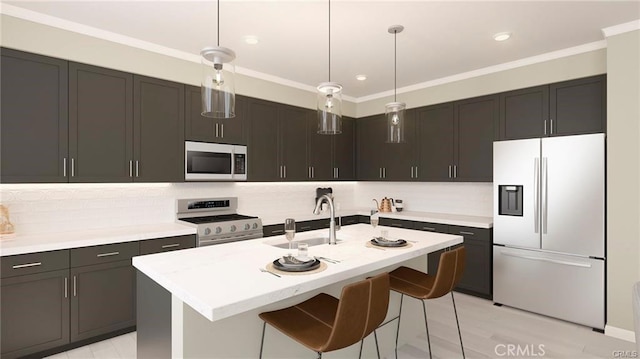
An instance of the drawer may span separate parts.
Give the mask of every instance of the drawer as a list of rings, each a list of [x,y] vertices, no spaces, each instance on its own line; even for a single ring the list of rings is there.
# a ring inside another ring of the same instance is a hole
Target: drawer
[[[353,216],[347,216],[341,217],[341,222],[340,222],[342,226],[356,224],[360,223],[359,218],[359,216],[355,215],[351,215]]]
[[[273,225],[263,226],[263,236],[266,237],[274,236],[279,235],[283,235],[284,233],[284,224],[275,224]]]
[[[22,275],[33,274],[56,270],[69,269],[69,250],[59,250],[57,251],[41,252],[10,256],[5,256],[0,258],[1,273],[0,277],[4,278]]]
[[[425,222],[414,222],[414,229],[424,231],[440,233],[449,233],[449,226],[444,224]]]
[[[178,236],[139,241],[140,247],[139,251],[142,256],[143,255],[164,252],[183,249],[192,248],[196,246],[196,235],[184,235],[182,236]]]
[[[415,222],[407,220],[397,219],[388,218],[380,217],[379,222],[380,225],[401,228],[412,229],[414,228],[414,224]]]
[[[71,267],[83,266],[117,261],[128,260],[139,254],[139,242],[135,241],[131,242],[128,242],[103,245],[72,249],[70,255],[70,259]]]
[[[481,240],[491,242],[491,229],[486,229],[470,227],[460,226],[449,226],[449,230],[448,233],[458,235],[463,235],[465,240],[471,239],[476,240]]]

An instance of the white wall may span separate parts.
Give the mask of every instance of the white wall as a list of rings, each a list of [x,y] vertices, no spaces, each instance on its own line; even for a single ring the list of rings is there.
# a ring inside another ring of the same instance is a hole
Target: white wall
[[[640,30],[607,37],[608,48],[607,55],[608,78],[607,88],[607,221],[607,314],[608,326],[628,331],[634,331],[631,295],[632,284],[640,280],[640,272],[635,269],[640,267],[640,67]]]

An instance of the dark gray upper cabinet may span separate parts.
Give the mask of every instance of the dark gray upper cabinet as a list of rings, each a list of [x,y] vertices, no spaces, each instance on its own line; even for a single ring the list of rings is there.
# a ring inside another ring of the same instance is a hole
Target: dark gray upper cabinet
[[[606,75],[602,75],[557,83],[550,85],[550,122],[549,120],[550,135],[556,136],[605,132],[606,122]]]
[[[1,63],[1,110],[0,147],[1,159],[0,178],[2,183],[42,183],[67,182],[68,140],[68,62],[63,60],[21,52],[0,47]]]
[[[416,144],[418,154],[417,179],[424,181],[450,181],[452,174],[452,166],[454,162],[454,114],[453,103],[445,103],[447,104],[435,105],[418,109],[416,114],[417,122],[417,132],[416,137],[419,139]]]
[[[308,115],[307,138],[308,136],[308,178],[314,180],[330,180],[334,178],[336,174],[333,166],[332,155],[334,138],[342,135],[331,135],[317,134],[318,126],[317,111],[310,111]],[[345,122],[343,117],[343,132]]]
[[[416,163],[415,146],[415,109],[406,110],[405,117],[405,143],[383,143],[384,153],[384,162],[383,175],[385,180],[396,181],[409,181],[415,178],[414,172]],[[384,134],[386,139],[386,120]]]
[[[606,126],[606,75],[599,75],[585,78],[507,92],[500,94],[500,139],[505,140],[570,135],[605,132]]]
[[[547,123],[549,112],[549,86],[540,86],[536,87],[513,91],[500,94],[500,138],[505,140],[516,139],[535,138],[545,136],[548,130]]]
[[[134,76],[134,144],[133,163],[131,167],[134,180],[138,182],[184,182],[184,126],[185,106],[184,85],[172,82],[140,76]]]
[[[454,102],[455,121],[454,125],[455,131],[455,164],[453,176],[454,181],[475,182],[491,182],[493,178],[492,164],[493,160],[493,141],[498,138],[499,106],[498,94],[461,101]]]
[[[317,133],[318,123],[316,111],[309,111],[308,130],[308,153],[309,179],[316,180],[355,180],[355,149],[354,145],[355,135],[355,120],[344,116],[342,118],[342,133],[334,135],[325,135]]]
[[[248,154],[248,179],[252,181],[279,181],[281,174],[278,156],[278,105],[274,103],[262,100],[252,98],[248,100],[247,107],[248,124],[249,128],[247,136]]]
[[[300,181],[308,179],[307,152],[307,127],[310,110],[284,105],[279,105],[279,151],[281,180],[290,181]]]
[[[357,139],[356,137],[357,149],[357,180],[384,180],[383,172],[385,151],[384,144],[386,136],[386,120],[384,114],[380,114],[363,118],[357,120],[356,125]]]
[[[355,165],[355,137],[356,123],[354,119],[343,116],[342,123],[342,133],[337,135],[331,135],[333,152],[333,166],[331,175],[331,179],[342,180],[356,180]],[[325,149],[320,149],[320,153],[324,155],[325,153]]]
[[[245,119],[245,110],[246,98],[236,94],[236,103],[235,105],[236,117],[231,119],[218,119],[205,117],[201,115],[201,88],[193,86],[185,86],[186,117],[185,140],[217,143],[238,144],[246,144],[246,140],[244,127]]]
[[[69,101],[70,106],[69,123],[69,182],[130,182],[132,178],[133,142],[133,76],[127,73],[76,63],[70,63],[69,68],[70,72]]]

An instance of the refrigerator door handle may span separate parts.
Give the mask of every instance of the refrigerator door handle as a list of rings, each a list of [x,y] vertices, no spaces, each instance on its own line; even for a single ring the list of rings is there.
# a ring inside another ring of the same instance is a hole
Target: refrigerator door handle
[[[542,179],[543,183],[542,198],[542,233],[547,235],[548,215],[548,161],[547,157],[542,157]]]
[[[539,158],[536,157],[534,160],[534,197],[535,195],[534,202],[534,229],[535,233],[539,233],[539,219],[540,213],[539,215],[540,207],[540,180],[539,171],[540,167]]]
[[[530,256],[515,254],[505,251],[501,251],[501,255],[519,258],[532,260],[552,263],[572,266],[586,268],[591,268],[591,264],[589,263],[576,262],[553,259],[541,257]]]

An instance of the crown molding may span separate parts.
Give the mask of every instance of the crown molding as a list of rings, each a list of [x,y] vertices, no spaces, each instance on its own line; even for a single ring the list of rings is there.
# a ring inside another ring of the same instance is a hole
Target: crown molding
[[[640,30],[640,19],[633,21],[616,25],[602,29],[602,32],[605,38],[612,36],[617,35],[624,33],[633,31]]]
[[[606,48],[606,40],[598,41],[530,57],[467,72],[457,74],[425,82],[396,89],[398,94],[411,92],[449,83],[513,69],[579,54]],[[393,90],[382,92],[357,98],[356,103],[361,103],[394,95]]]

